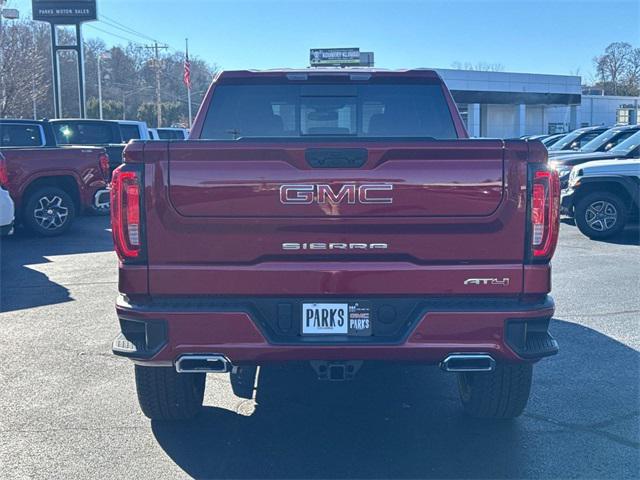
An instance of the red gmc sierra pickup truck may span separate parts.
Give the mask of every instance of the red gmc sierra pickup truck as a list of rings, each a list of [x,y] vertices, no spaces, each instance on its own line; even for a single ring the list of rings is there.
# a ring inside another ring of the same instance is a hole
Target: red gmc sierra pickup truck
[[[109,171],[109,160],[104,148],[88,147],[57,147],[51,127],[47,121],[0,119],[0,150],[4,158],[0,160],[0,185],[7,190],[15,203],[16,221],[38,235],[51,236],[62,234],[70,228],[75,217],[86,212],[98,211],[98,206],[109,199],[106,181]]]
[[[223,72],[214,79],[196,118],[189,141],[132,141],[124,151],[125,163],[115,171],[112,186],[112,228],[119,261],[119,296],[116,307],[121,331],[113,344],[113,352],[134,359],[139,404],[148,418],[168,420],[190,418],[201,410],[206,372],[230,373],[235,395],[251,398],[257,366],[276,362],[309,361],[320,379],[341,380],[353,378],[364,360],[432,364],[458,374],[460,397],[465,411],[474,417],[511,418],[521,414],[529,397],[534,362],[559,350],[548,329],[555,308],[550,297],[550,263],[558,236],[559,187],[557,174],[547,167],[547,151],[539,141],[479,139],[470,141],[449,91],[435,72],[426,70],[325,69]]]

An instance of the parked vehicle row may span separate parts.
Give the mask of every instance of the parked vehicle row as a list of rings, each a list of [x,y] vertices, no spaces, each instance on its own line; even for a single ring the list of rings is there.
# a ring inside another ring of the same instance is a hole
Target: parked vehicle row
[[[574,130],[565,135],[548,148],[549,154],[551,156],[555,155],[559,152],[566,152],[574,150],[578,150],[602,133],[606,131],[610,127],[602,126],[593,126],[589,127],[585,127]]]
[[[0,161],[4,177],[0,177],[0,184],[3,188],[0,194],[3,209],[0,213],[0,232],[7,232],[13,228],[14,221],[37,233],[45,235],[54,235],[62,233],[70,227],[74,217],[84,212],[108,215],[110,206],[110,197],[107,185],[113,172],[122,162],[122,154],[125,146],[130,140],[169,139],[185,139],[188,135],[187,129],[175,128],[149,129],[145,122],[120,120],[70,119],[36,120],[0,119],[0,150],[5,154]]]
[[[615,126],[605,131],[578,149],[575,153],[586,153],[605,152],[615,147],[640,130],[640,125],[626,125],[622,126]],[[563,153],[550,152],[553,156],[562,155]]]
[[[578,129],[566,134],[558,135],[554,145],[548,146],[550,165],[558,171],[562,193],[562,214],[574,219],[577,226],[583,234],[593,239],[601,239],[611,237],[621,232],[628,223],[638,221],[638,197],[640,190],[639,172],[640,152],[640,125],[620,125],[609,128],[605,127],[590,127]],[[541,139],[543,143],[552,136]]]
[[[55,126],[48,121],[16,120],[0,120],[0,187],[8,192],[15,206],[15,223],[20,224],[37,234],[48,236],[61,234],[69,228],[77,215],[98,211],[99,200],[109,194],[106,189],[109,163],[105,149],[100,147],[57,145],[54,134]]]
[[[598,160],[611,160],[615,159],[624,160],[640,157],[640,128],[634,127],[629,129],[625,133],[633,132],[632,134],[614,147],[604,151],[586,152],[574,152],[570,154],[555,156],[550,158],[550,165],[558,171],[560,177],[561,189],[567,188],[570,173],[573,167],[588,162]]]
[[[534,140],[540,140],[548,149],[549,157],[553,157],[570,154],[592,153],[608,151],[640,130],[640,125],[617,125],[613,127],[599,126],[585,127],[574,130],[570,132],[548,135],[543,134],[539,135],[527,135],[520,137],[521,139]]]

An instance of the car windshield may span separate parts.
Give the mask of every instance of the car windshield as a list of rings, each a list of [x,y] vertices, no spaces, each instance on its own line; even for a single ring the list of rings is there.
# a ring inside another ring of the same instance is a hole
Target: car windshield
[[[611,129],[604,132],[585,144],[579,151],[582,152],[589,153],[599,151],[604,151],[608,145],[610,145],[609,149],[620,143],[630,137],[638,130],[630,129]]]
[[[640,144],[640,130],[628,138],[611,149],[610,152],[613,152],[617,154],[624,155],[630,154],[634,149],[637,149]]]
[[[611,129],[602,133],[591,140],[584,145],[579,151],[582,152],[595,152],[608,143],[612,139],[622,132],[616,129]]]
[[[542,140],[542,142],[545,146],[549,147],[556,143],[558,141],[564,136],[567,134],[555,134],[547,137]]]
[[[548,150],[553,151],[563,150],[568,146],[575,140],[585,132],[582,130],[576,130],[566,135],[551,146]]]
[[[342,84],[275,84],[271,85],[220,85],[215,88],[212,102],[203,127],[201,138],[234,140],[245,137],[310,137],[317,136],[364,137],[406,137],[446,139],[458,138],[441,86],[437,84],[382,84],[364,85]]]

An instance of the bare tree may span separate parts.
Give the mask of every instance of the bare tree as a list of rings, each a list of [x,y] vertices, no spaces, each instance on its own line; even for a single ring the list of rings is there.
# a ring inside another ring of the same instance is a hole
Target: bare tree
[[[634,48],[629,55],[625,72],[622,81],[626,91],[625,94],[636,96],[640,95],[640,48]]]
[[[53,117],[53,99],[50,27],[40,22],[16,21],[3,24],[0,36],[0,117],[30,118]],[[140,105],[153,100],[155,72],[148,67],[149,53],[135,43],[108,48],[102,39],[86,38],[84,42],[85,88],[89,115],[97,117],[97,58],[109,50],[111,58],[101,60],[103,105],[108,105],[109,116],[137,118]],[[187,118],[187,98],[186,89],[182,82],[184,55],[182,51],[163,56],[162,98],[168,102],[167,108],[172,108],[172,121],[181,122]],[[77,58],[75,52],[60,52],[59,58],[63,112],[63,116],[77,116],[79,112],[78,95]],[[193,106],[197,107],[212,79],[216,67],[192,55],[191,63],[192,97]],[[58,31],[61,43],[71,44],[76,38],[67,28]]]
[[[33,104],[42,98],[43,93],[40,87],[46,77],[46,63],[38,51],[38,32],[31,29],[26,22],[14,22],[4,26],[0,32],[0,72],[0,117],[4,117],[11,113],[15,116],[24,117],[29,117],[33,115]]]
[[[633,48],[629,43],[623,42],[614,42],[607,46],[603,55],[595,57],[594,60],[598,77],[605,87],[610,86],[611,93],[614,95],[620,94],[621,79],[625,77],[625,73],[629,63],[630,58],[633,52]]]

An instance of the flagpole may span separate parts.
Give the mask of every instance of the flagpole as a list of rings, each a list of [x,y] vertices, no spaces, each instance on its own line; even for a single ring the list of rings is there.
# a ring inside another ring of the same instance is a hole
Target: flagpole
[[[192,123],[192,115],[191,94],[191,90],[190,85],[187,85],[187,92],[188,106],[189,128],[191,131]],[[188,58],[188,38],[185,39],[186,48],[185,53],[186,51],[186,58]]]

